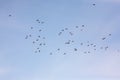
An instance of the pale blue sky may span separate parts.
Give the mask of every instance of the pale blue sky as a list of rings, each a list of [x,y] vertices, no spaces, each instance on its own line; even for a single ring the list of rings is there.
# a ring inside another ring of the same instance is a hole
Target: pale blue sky
[[[120,80],[120,37],[119,39],[120,31],[120,22],[119,24],[120,18],[120,0],[0,0],[0,80]],[[39,33],[43,38],[45,35],[46,39],[40,41],[46,42],[46,46],[42,47],[40,53],[34,53],[38,45],[33,45],[32,42]],[[95,52],[92,47],[88,48],[87,45],[87,41],[91,41],[89,42],[97,45]],[[75,40],[74,44],[70,44],[70,46],[63,44],[70,39]],[[57,36],[59,32],[66,27],[68,28],[68,32],[64,32],[61,36]],[[29,34],[35,35],[32,38],[25,40],[25,36]],[[107,51],[98,49],[102,46],[109,46]],[[45,22],[44,24],[40,24],[36,22],[36,19],[39,19]],[[71,31],[75,34],[72,37],[67,33]],[[41,33],[37,32],[39,27],[44,31]],[[104,41],[101,40],[102,37],[106,37],[108,38]],[[85,26],[82,32],[80,30],[82,25]],[[85,51],[89,51],[92,53],[84,54]],[[74,48],[78,48],[78,51],[74,52]],[[82,41],[84,44],[82,47],[80,44]],[[51,51],[54,55],[48,55]],[[75,26],[80,26],[77,30]],[[32,31],[30,27],[35,27]],[[57,48],[61,48],[58,53]],[[112,34],[112,36],[108,36],[108,34]],[[66,55],[62,55],[65,51]],[[93,4],[97,4],[94,7]],[[8,15],[12,15],[11,17]]]

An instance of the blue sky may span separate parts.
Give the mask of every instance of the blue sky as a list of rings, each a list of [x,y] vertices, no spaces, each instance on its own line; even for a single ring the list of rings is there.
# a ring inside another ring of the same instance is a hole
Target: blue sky
[[[120,80],[120,37],[119,39],[120,31],[120,22],[119,24],[120,18],[120,0],[0,0],[0,80]],[[35,53],[38,44],[33,45],[32,41],[34,41],[39,34],[47,39],[40,39],[41,42],[45,42],[47,45],[40,48],[41,52]],[[87,47],[88,41],[96,45],[96,52],[93,47]],[[72,44],[68,45],[63,44],[68,40],[72,40],[76,41]],[[64,31],[59,37],[58,34],[61,30],[67,28],[68,28],[68,31]],[[106,50],[100,50],[100,46],[106,47],[106,46],[110,47]],[[44,24],[39,24],[36,20],[38,19],[45,22]],[[32,34],[32,38],[25,39],[25,36],[31,34]],[[71,36],[69,34],[70,31],[75,35]],[[102,40],[100,39],[106,36],[106,40]],[[90,51],[90,53],[84,54],[85,51]],[[41,33],[38,32],[38,29],[42,29]],[[61,51],[56,51],[59,47]],[[75,53],[74,48],[78,48]],[[33,26],[33,30],[29,29]],[[83,42],[83,46],[79,45]],[[111,37],[107,35],[112,34]],[[93,4],[97,4],[94,7]],[[76,28],[77,25],[80,28]],[[84,25],[84,28],[81,27]],[[52,55],[49,54],[52,52]],[[83,31],[79,30],[83,29]],[[62,54],[66,53],[66,55]]]

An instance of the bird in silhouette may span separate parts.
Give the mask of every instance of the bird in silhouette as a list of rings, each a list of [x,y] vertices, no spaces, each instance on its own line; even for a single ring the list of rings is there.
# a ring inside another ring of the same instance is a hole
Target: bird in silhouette
[[[83,43],[80,44],[83,45]]]
[[[33,29],[33,27],[30,28]]]
[[[77,51],[77,48],[74,48],[74,51]]]
[[[31,33],[29,36],[30,37],[32,37]]]
[[[97,4],[92,4],[94,6]]]
[[[81,26],[84,27],[84,25]]]
[[[62,54],[65,55],[66,55],[66,53]]]
[[[36,41],[33,41],[33,45],[35,42]]]
[[[11,17],[13,15],[10,14],[7,16]]]
[[[75,27],[78,28],[78,26]]]
[[[61,48],[56,49],[59,51],[60,49]]]
[[[111,36],[111,34],[108,35]]]
[[[60,36],[62,33],[63,32],[59,32],[58,35]]]
[[[74,34],[71,32],[68,33],[72,36]]]
[[[68,28],[65,28],[65,30],[68,30]]]
[[[105,40],[106,38],[107,37],[103,37],[102,40]]]
[[[40,36],[37,37],[40,38]]]
[[[25,39],[28,39],[28,35],[26,35]]]
[[[54,53],[50,52],[50,56],[51,55]]]
[[[36,39],[36,41],[39,41],[39,39]]]
[[[106,46],[105,49],[106,51],[108,48],[108,46]]]

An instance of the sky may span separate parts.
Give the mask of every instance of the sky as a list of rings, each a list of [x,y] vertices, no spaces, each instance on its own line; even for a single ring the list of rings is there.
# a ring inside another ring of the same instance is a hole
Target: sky
[[[0,0],[0,80],[120,80],[120,37],[119,39],[120,31],[120,22],[119,24],[120,18],[120,0]],[[39,47],[41,51],[37,50],[39,42],[41,43],[45,43],[45,46]],[[69,40],[73,40],[74,42],[70,44],[64,44]],[[36,40],[39,35],[41,37],[38,42]],[[91,44],[96,45],[95,49]],[[103,49],[108,46],[107,50]],[[66,27],[69,30],[65,30]],[[37,31],[41,29],[41,32]],[[61,32],[61,35],[57,35]],[[29,37],[31,33],[32,37]],[[103,37],[106,40],[102,40]],[[70,32],[73,34],[71,36]],[[64,30],[63,32],[60,30]],[[45,39],[42,38],[45,37]],[[32,42],[35,41],[35,43]],[[83,43],[83,45],[80,44]],[[74,50],[77,49],[77,51]]]

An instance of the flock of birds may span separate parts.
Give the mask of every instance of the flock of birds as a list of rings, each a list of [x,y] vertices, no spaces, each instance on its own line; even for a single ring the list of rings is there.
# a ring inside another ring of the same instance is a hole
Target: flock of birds
[[[64,35],[65,32],[67,32],[67,33],[70,37],[72,39],[68,39],[68,40],[63,42],[64,47],[65,46],[67,46],[71,47],[77,43],[77,46],[79,43],[79,46],[88,47],[93,50],[89,50],[89,49],[82,52],[82,53],[86,54],[89,53],[93,53],[91,52],[95,51],[99,50],[97,49],[106,51],[110,48],[109,47],[108,45],[104,46],[100,46],[95,43],[92,42],[88,40],[85,41],[87,42],[75,42],[77,41],[73,40],[73,37],[75,33],[73,32],[72,31],[70,28],[66,27],[63,29],[62,29],[59,31],[57,36],[62,37],[60,36]],[[39,33],[35,35],[33,34],[27,34],[25,37],[26,41],[27,39],[31,39],[32,40],[32,44],[36,46],[34,53],[41,53],[41,50],[43,46],[45,49],[46,44],[47,45],[46,41],[46,37],[40,34],[45,31],[44,30],[44,28],[43,30],[40,26],[39,28],[38,26],[36,34],[37,33]],[[80,31],[78,32],[84,32],[84,29],[86,29],[86,25],[82,24],[84,25],[78,26],[73,27],[78,30]],[[106,34],[108,35],[103,37],[102,36],[101,41],[104,41],[113,35],[110,33],[108,34]],[[39,19],[36,19],[36,22],[41,25],[44,25],[45,23],[45,22]],[[75,52],[79,52],[79,48],[77,47],[73,47],[75,48],[70,49]],[[34,27],[30,27],[30,30],[33,31],[37,28]],[[58,52],[62,51],[62,48],[58,48],[56,49]],[[69,53],[67,52],[62,52],[63,55],[67,55]],[[50,53],[49,51],[49,55],[51,55],[55,54],[55,53],[51,51]],[[12,17],[11,13],[10,15],[9,13],[9,17]],[[91,4],[94,6],[97,4]]]
[[[95,43],[93,43],[88,40],[85,42],[80,42],[80,43],[75,41],[74,39],[73,41],[73,38],[75,34],[70,28],[66,27],[65,28],[60,30],[57,35],[57,36],[61,37],[65,35],[64,33],[66,32],[69,36],[71,39],[68,40],[63,42],[63,45],[66,46],[73,47],[71,46],[75,45],[75,43],[79,44],[80,46],[84,46],[85,48],[85,46],[90,48],[94,50],[92,51],[97,51],[98,49],[98,45]],[[45,41],[46,37],[41,35],[42,31],[43,32],[45,31],[40,27],[38,27],[37,30],[37,32],[35,31],[37,33],[38,32],[39,33],[35,35],[35,36],[34,38],[33,34],[29,34],[25,36],[25,39],[29,39],[30,37],[30,40],[33,36],[33,39],[32,44],[37,46],[34,52],[35,53],[41,53],[41,47],[43,47],[47,45],[47,43]],[[82,26],[76,26],[73,28],[80,31],[78,32],[84,32],[86,26],[84,25],[80,25]],[[108,35],[101,38],[101,41],[104,41],[113,35],[109,33]],[[102,50],[107,51],[109,47],[110,46],[102,46],[100,47],[99,45],[99,49]],[[45,22],[38,19],[35,21],[41,25],[45,24]],[[75,52],[79,51],[79,48],[75,47],[71,50]],[[84,54],[91,53],[93,52],[89,50],[85,50],[87,51],[83,51]],[[60,51],[62,51],[62,48],[58,48],[54,50],[56,50],[60,53]],[[64,55],[66,55],[69,53],[67,52],[62,52],[63,56]],[[50,55],[56,54],[53,52],[49,52],[49,56]],[[36,27],[31,27],[29,28],[33,31],[35,28]]]

